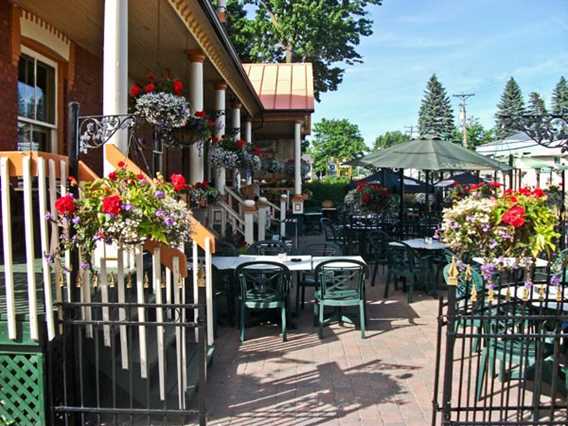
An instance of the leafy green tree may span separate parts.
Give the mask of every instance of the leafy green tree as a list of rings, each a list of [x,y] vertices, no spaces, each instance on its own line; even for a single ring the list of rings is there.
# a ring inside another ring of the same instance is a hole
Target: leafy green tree
[[[336,90],[342,81],[345,70],[342,64],[352,65],[363,61],[356,49],[362,37],[371,36],[373,22],[368,16],[367,5],[381,5],[381,0],[227,0],[229,34],[242,60],[250,62],[312,62],[314,67],[315,97],[319,100],[321,93]],[[254,6],[254,13],[247,14],[244,8],[248,5]]]
[[[438,137],[444,139],[450,139],[454,130],[454,115],[450,100],[445,89],[439,81],[435,73],[429,80],[420,106],[418,122],[418,130],[421,137]]]
[[[512,76],[507,82],[503,93],[497,106],[496,123],[496,134],[498,138],[504,138],[510,135],[516,131],[522,121],[522,116],[525,111],[524,102],[521,90]]]
[[[539,93],[535,92],[531,92],[529,95],[529,99],[527,108],[527,112],[531,114],[539,115],[543,115],[547,113],[545,102]]]
[[[374,143],[373,150],[378,150],[387,148],[394,145],[409,141],[410,140],[410,136],[402,132],[397,130],[398,131],[388,131],[381,135],[376,138]]]
[[[476,147],[483,144],[491,142],[495,139],[495,129],[485,129],[481,123],[478,118],[469,118],[467,126],[467,130],[468,148],[473,150]],[[452,141],[459,144],[463,144],[463,130],[456,128],[452,137]]]
[[[552,113],[558,114],[562,112],[568,110],[568,83],[566,79],[562,76],[553,91],[552,98]]]
[[[313,158],[315,170],[326,172],[328,161],[342,162],[351,160],[355,154],[369,150],[368,149],[357,125],[346,119],[324,119],[314,124],[314,134],[311,142],[309,151]]]

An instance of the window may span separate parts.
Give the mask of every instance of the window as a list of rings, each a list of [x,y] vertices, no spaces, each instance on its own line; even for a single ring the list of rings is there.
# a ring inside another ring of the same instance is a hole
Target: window
[[[17,144],[18,150],[24,150],[55,151],[57,136],[56,84],[57,78],[57,65],[52,61],[22,46],[22,53],[20,57],[18,69],[18,137]]]

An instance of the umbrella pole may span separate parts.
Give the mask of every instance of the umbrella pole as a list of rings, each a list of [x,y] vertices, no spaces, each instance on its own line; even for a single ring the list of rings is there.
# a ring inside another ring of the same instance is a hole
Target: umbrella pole
[[[399,215],[399,237],[402,239],[404,231],[403,232],[404,222],[404,181],[404,169],[400,168],[399,170],[400,192]]]
[[[430,176],[430,172],[431,171],[427,170],[425,172],[425,184],[426,182],[425,189],[426,193],[425,194],[426,208],[426,212],[429,213],[430,213],[429,199],[429,186]]]
[[[566,196],[565,186],[566,170],[562,170],[561,181],[561,185],[562,203],[560,209],[560,221],[562,229],[561,234],[561,248],[564,249],[566,244],[566,240],[565,211],[565,194]]]

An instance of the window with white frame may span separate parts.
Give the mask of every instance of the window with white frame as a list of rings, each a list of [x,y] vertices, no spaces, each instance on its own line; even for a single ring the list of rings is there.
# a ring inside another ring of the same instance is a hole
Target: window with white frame
[[[18,137],[17,144],[18,150],[27,150],[55,152],[57,144],[57,64],[45,57],[23,46],[18,68]]]

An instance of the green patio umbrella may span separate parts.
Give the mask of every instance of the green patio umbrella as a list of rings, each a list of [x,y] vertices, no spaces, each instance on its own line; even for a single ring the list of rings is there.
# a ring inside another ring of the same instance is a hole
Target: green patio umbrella
[[[453,143],[436,139],[419,139],[396,145],[380,151],[372,153],[360,159],[354,161],[363,166],[379,168],[394,168],[426,170],[430,171],[453,170],[498,170],[502,171],[509,170],[510,166]]]
[[[509,166],[467,149],[451,142],[433,138],[409,141],[371,154],[353,161],[357,165],[369,167],[398,169],[402,179],[403,169],[412,169],[425,170],[427,174],[426,182],[428,182],[430,171],[457,170],[463,171],[472,170],[498,170],[502,171],[509,170]],[[400,188],[400,210],[399,215],[401,223],[401,231],[404,221],[404,206],[403,199],[404,195],[403,184]],[[426,203],[429,207],[428,194],[427,190],[426,195]]]

